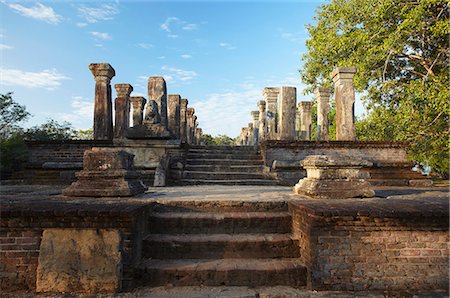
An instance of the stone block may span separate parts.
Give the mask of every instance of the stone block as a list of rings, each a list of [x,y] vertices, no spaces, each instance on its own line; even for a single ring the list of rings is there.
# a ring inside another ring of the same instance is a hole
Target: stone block
[[[121,244],[121,237],[117,229],[46,229],[43,233],[42,240],[40,246],[39,259],[37,271],[36,292],[68,293],[75,292],[81,294],[114,293],[120,291],[121,287],[122,271]]]

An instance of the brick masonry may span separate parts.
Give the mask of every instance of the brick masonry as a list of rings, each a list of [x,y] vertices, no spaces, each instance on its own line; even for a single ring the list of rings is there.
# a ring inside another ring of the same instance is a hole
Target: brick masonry
[[[302,259],[308,269],[308,286],[315,290],[346,290],[350,291],[371,290],[448,290],[448,239],[449,205],[447,197],[434,198],[429,197],[418,199],[372,199],[358,200],[352,199],[340,201],[316,201],[306,200],[300,203],[289,203],[293,219],[293,236],[298,239]]]

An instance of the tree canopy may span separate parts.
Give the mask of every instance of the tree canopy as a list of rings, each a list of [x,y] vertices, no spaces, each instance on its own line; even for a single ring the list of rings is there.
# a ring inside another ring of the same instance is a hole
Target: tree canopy
[[[429,0],[379,0],[333,0],[329,3],[320,7],[315,18],[315,24],[306,26],[310,36],[306,43],[308,51],[304,56],[304,68],[301,72],[303,81],[309,86],[308,92],[319,86],[331,86],[330,73],[335,66],[356,66],[358,70],[354,80],[356,90],[363,93],[363,99],[368,113],[357,124],[358,139],[385,140],[405,140],[411,143],[410,158],[419,161],[428,160],[433,168],[442,173],[448,173],[449,135],[449,78],[448,65],[450,24],[449,19],[449,5],[447,1]]]
[[[5,139],[11,136],[15,131],[19,129],[18,124],[21,122],[26,120],[31,115],[26,110],[25,106],[19,104],[13,100],[11,92],[4,94],[0,94],[0,138]]]

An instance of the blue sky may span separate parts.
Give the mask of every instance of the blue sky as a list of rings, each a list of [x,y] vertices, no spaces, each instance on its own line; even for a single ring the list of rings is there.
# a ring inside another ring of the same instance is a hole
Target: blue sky
[[[297,86],[298,100],[311,100],[312,95],[303,95],[303,87],[298,72],[301,67],[300,55],[306,51],[305,42],[307,35],[305,24],[312,22],[316,7],[325,1],[248,1],[244,2],[232,1],[164,1],[70,2],[66,1],[14,2],[0,0],[0,41],[1,61],[0,93],[14,92],[14,99],[27,107],[33,116],[24,126],[31,126],[45,122],[48,118],[71,122],[75,128],[88,128],[92,127],[94,88],[95,82],[87,66],[91,63],[109,62],[115,69],[116,73],[111,84],[130,83],[134,88],[132,95],[147,95],[147,77],[154,75],[162,75],[166,78],[169,94],[179,94],[184,98],[188,98],[190,106],[195,108],[199,123],[205,133],[214,135],[225,134],[235,138],[240,132],[240,128],[251,122],[250,111],[257,110],[256,102],[263,99],[261,90],[266,86]]]

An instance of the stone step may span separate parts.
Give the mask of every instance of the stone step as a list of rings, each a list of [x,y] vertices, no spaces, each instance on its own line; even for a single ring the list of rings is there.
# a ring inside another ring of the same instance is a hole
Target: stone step
[[[183,171],[183,179],[190,179],[213,180],[231,180],[252,179],[267,179],[267,177],[260,172],[211,172],[191,171]]]
[[[299,248],[295,241],[287,234],[194,234],[180,234],[176,235],[158,234],[149,234],[143,242],[143,249],[142,251],[144,258],[163,259],[211,259],[234,258],[292,258],[299,257]]]
[[[179,185],[260,185],[273,186],[278,185],[277,181],[273,180],[265,179],[250,179],[228,180],[220,180],[198,179],[181,179],[177,181],[178,186]]]
[[[294,287],[302,287],[306,285],[306,268],[297,257],[289,259],[217,259],[213,260],[209,259],[204,260],[198,259],[166,260],[150,259],[145,261],[139,268],[137,273],[139,281],[144,285],[160,286],[169,284],[173,286],[191,286],[195,285],[214,286],[222,285],[225,286],[264,286],[287,285]]]
[[[224,159],[189,159],[189,157],[186,161],[187,166],[188,165],[240,165],[263,165],[263,160],[261,159],[254,160],[240,159],[228,159],[230,160]]]
[[[287,212],[224,212],[220,213],[202,212],[164,212],[160,213],[156,212],[149,216],[149,232],[155,234],[212,234],[265,233],[291,233],[291,215]]]
[[[190,146],[189,150],[225,150],[230,151],[228,150],[245,151],[257,151],[259,147],[255,146],[227,146],[211,145],[209,146]]]
[[[203,200],[194,198],[190,200],[179,200],[173,199],[160,201],[152,207],[155,216],[159,216],[160,213],[191,213],[195,212],[200,214],[192,216],[203,217],[213,217],[211,213],[216,214],[223,214],[224,218],[231,219],[235,217],[241,218],[242,216],[254,217],[266,216],[272,218],[285,217],[285,222],[290,222],[290,215],[288,212],[288,202],[284,200],[272,200],[268,201],[260,200],[222,200]],[[172,214],[172,217],[183,217],[183,215]],[[236,213],[251,213],[244,215],[234,213]],[[162,215],[160,216],[167,218],[167,214],[166,216]],[[263,213],[266,215],[259,215]]]
[[[372,172],[371,170],[370,175],[371,179],[427,179],[427,177],[413,171],[380,171]]]
[[[204,150],[197,149],[193,150],[189,150],[188,153],[189,154],[212,154],[231,155],[260,155],[259,151],[253,150],[252,151],[248,150],[244,151],[240,150]]]
[[[262,165],[231,165],[227,164],[221,165],[195,165],[187,164],[185,168],[185,170],[189,171],[210,172],[239,172],[256,173],[260,173],[264,170]]]
[[[386,179],[369,179],[368,181],[374,186],[409,186],[409,179],[388,179],[384,178]]]
[[[262,159],[261,155],[257,154],[238,154],[222,153],[224,154],[216,153],[192,153],[188,152],[187,157],[187,159],[215,159],[228,160],[232,159],[249,160],[262,160]]]

